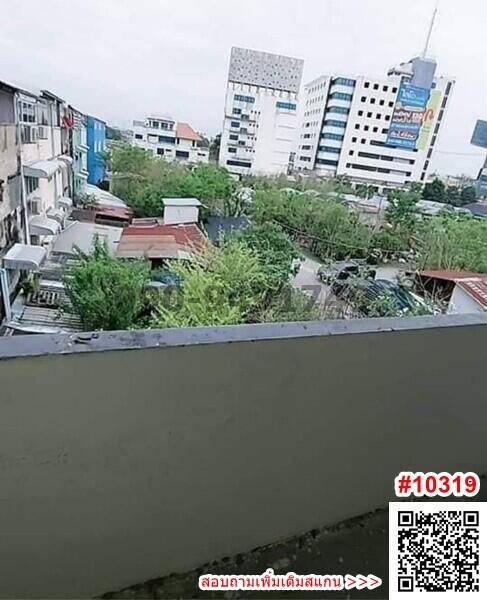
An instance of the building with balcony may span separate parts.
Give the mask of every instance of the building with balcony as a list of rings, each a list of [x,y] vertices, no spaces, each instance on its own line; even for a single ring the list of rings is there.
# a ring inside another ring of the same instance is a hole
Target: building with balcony
[[[151,115],[144,121],[133,121],[133,144],[151,152],[157,157],[170,161],[178,161],[192,163],[209,162],[209,149],[203,138],[187,123],[175,121],[172,117],[159,115]]]
[[[100,119],[88,115],[86,120],[87,132],[87,143],[88,147],[87,156],[88,183],[95,185],[104,180],[105,176],[105,164],[104,153],[106,150],[106,123]]]
[[[363,76],[336,75],[319,77],[305,86],[302,110],[302,120],[295,150],[294,168],[298,171],[312,172],[320,176],[345,175],[358,184],[372,184],[379,189],[399,187],[415,181],[425,182],[431,170],[431,162],[455,81],[446,77],[431,77],[431,83],[425,78],[418,82],[431,87],[416,148],[408,148],[388,142],[388,136],[401,82],[416,82],[418,73],[423,74],[425,64],[431,70],[431,61],[413,59],[410,63],[391,69],[387,78],[380,80]]]
[[[223,126],[220,145],[219,164],[238,175],[250,174],[277,175],[287,172],[298,121],[298,96],[304,64],[302,60],[268,53],[233,47],[231,53],[226,93]]]

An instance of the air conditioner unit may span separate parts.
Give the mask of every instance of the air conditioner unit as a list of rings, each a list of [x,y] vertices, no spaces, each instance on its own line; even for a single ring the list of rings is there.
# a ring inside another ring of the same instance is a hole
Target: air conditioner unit
[[[39,126],[37,129],[37,134],[39,139],[48,139],[48,128],[45,126]]]

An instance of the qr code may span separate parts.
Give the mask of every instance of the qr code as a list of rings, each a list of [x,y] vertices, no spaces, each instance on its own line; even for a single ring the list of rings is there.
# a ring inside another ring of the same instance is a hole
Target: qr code
[[[396,502],[390,503],[389,520],[389,549],[390,559],[389,570],[391,598],[405,597],[409,593],[420,592],[423,598],[425,592],[442,592],[441,598],[446,598],[445,593],[449,593],[454,597],[466,593],[479,595],[482,590],[481,586],[484,564],[481,560],[481,525],[484,530],[483,518],[487,518],[484,503],[470,502],[439,503]]]

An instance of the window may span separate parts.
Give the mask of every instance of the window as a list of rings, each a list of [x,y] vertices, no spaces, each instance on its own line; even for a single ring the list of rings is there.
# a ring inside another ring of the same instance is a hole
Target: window
[[[366,96],[362,96],[361,98],[361,102],[366,102],[367,99]]]
[[[318,158],[316,160],[317,165],[318,164],[320,164],[334,166],[338,166],[339,161],[326,159]]]
[[[325,133],[321,135],[321,138],[326,139],[330,139],[334,140],[341,141],[344,139],[344,136],[339,134],[331,133]]]
[[[443,110],[446,106],[448,99],[448,97],[445,93],[445,97],[444,95],[442,103],[441,106],[441,107]]]
[[[340,148],[331,147],[327,146],[319,146],[318,150],[322,152],[334,153],[335,154],[340,154]]]
[[[297,104],[278,101],[277,103],[276,101],[276,108],[281,109],[288,110],[292,110],[292,111],[296,110],[296,105]]]
[[[377,119],[381,119],[382,115],[381,113],[377,113],[376,116]]]
[[[389,86],[385,85],[383,87],[383,92],[388,92],[388,87]]]
[[[339,121],[333,120],[325,120],[324,123],[325,127],[327,125],[336,127],[345,128],[346,128],[346,122]]]
[[[382,134],[387,134],[389,131],[389,129],[387,128],[383,128],[382,130]]]
[[[160,135],[158,136],[158,140],[160,143],[164,143],[175,144],[175,138],[168,136]]]
[[[370,101],[372,103],[370,104],[375,104],[376,100],[376,99],[372,97]]]
[[[335,92],[331,94],[330,95],[330,99],[336,99],[348,101],[351,101],[353,97],[352,94],[348,94],[340,92]]]
[[[24,177],[26,190],[26,195],[30,194],[39,187],[39,182],[38,178],[27,176]]]
[[[239,128],[240,126],[240,122],[236,121],[231,121],[230,126],[235,128]]]
[[[189,158],[189,151],[176,150],[176,157],[185,159]]]
[[[360,124],[356,123],[354,127],[356,128],[354,129],[358,129],[356,130],[360,129]]]
[[[230,134],[229,137],[230,140],[238,140],[238,138],[239,136],[235,134]]]
[[[311,134],[310,134],[306,133],[308,134],[303,134],[303,138],[305,139],[309,139],[311,136]]]
[[[396,93],[397,91],[397,87],[393,87],[392,90],[393,93]]]
[[[367,125],[365,125],[363,129],[365,130],[363,131],[368,131],[369,130],[369,126]]]
[[[248,133],[248,129],[246,128],[241,127],[240,129],[240,133],[246,134]]]
[[[372,116],[372,112],[368,112],[367,115],[368,118],[371,118]]]
[[[386,121],[390,121],[391,117],[390,115],[386,115],[385,118]]]
[[[235,115],[240,115],[241,113],[241,109],[239,108],[233,108],[232,113]]]
[[[376,133],[378,132],[378,127],[373,127],[373,132]]]
[[[392,108],[394,106],[394,102],[393,101],[389,101],[388,106]]]
[[[327,112],[334,113],[349,115],[349,109],[344,107],[337,106],[333,106],[329,108],[328,107]]]
[[[255,98],[254,98],[250,96],[246,96],[238,94],[235,94],[234,96],[234,100],[237,101],[249,103],[255,103]]]
[[[350,150],[349,153],[349,155],[354,155],[354,151],[352,150]]]
[[[310,150],[311,148],[311,146],[309,145],[302,145],[301,148],[303,150]]]
[[[155,129],[159,129],[159,127],[160,123],[157,121],[149,121],[149,125],[150,127]]]
[[[366,139],[364,138],[361,139],[361,144],[365,144],[366,143]]]
[[[374,90],[378,90],[379,89],[379,85],[377,83],[375,84],[374,84],[373,88]]]
[[[246,114],[242,114],[241,116],[241,120],[246,120],[247,122],[250,118],[250,116]]]
[[[434,135],[438,134],[440,126],[440,124],[441,123],[437,122],[434,130]]]
[[[163,155],[164,153],[164,149],[162,148],[157,148],[157,154],[159,155]]]
[[[371,83],[367,81],[367,82],[364,83],[364,86],[365,88],[369,88],[370,84]]]
[[[332,84],[342,85],[352,87],[356,86],[355,85],[355,80],[347,78],[340,77],[336,77],[332,82]]]
[[[384,106],[385,102],[382,98],[379,102],[380,107],[381,106]]]
[[[364,112],[363,114],[363,110],[359,110],[358,112],[358,116],[363,116]]]
[[[231,153],[236,153],[236,148],[234,147],[228,147],[228,152]]]
[[[20,121],[24,123],[34,123],[37,121],[36,116],[36,106],[34,103],[26,102],[22,101],[20,109]]]
[[[357,137],[352,137],[352,140],[350,140],[354,143],[357,142]]]
[[[141,134],[135,134],[135,139],[141,140],[143,139],[143,135]]]
[[[247,161],[239,160],[227,160],[226,163],[227,165],[232,166],[242,167],[249,168],[251,167],[251,163]]]
[[[245,146],[246,142],[244,140],[240,140],[239,142],[238,140],[238,145],[243,146]]]
[[[433,150],[431,147],[428,151],[427,156],[428,159],[430,159],[432,155]]]

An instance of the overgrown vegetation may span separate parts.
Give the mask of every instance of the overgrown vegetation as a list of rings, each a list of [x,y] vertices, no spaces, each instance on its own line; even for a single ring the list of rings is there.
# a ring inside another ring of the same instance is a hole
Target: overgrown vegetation
[[[121,330],[136,327],[141,317],[144,305],[144,287],[149,278],[149,269],[144,261],[126,261],[114,258],[109,253],[105,244],[97,240],[94,245],[93,251],[89,254],[78,253],[79,262],[65,271],[64,276],[64,282],[66,290],[72,309],[79,317],[84,328],[88,330]]]

